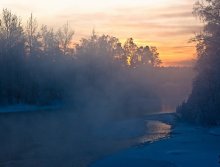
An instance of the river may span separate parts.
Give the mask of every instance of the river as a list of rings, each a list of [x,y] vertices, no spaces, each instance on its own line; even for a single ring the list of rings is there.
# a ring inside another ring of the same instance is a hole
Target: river
[[[138,146],[165,138],[169,137],[171,126],[169,123],[170,115],[168,114],[156,114],[140,118],[126,120],[122,120],[103,122],[98,121],[94,119],[91,121],[86,120],[80,113],[70,112],[47,112],[43,111],[42,112],[6,113],[2,113],[0,116],[0,132],[1,136],[0,141],[0,146],[1,150],[0,155],[0,167],[15,167],[19,166],[26,167],[61,167],[85,167],[97,160],[124,149],[134,146]]]

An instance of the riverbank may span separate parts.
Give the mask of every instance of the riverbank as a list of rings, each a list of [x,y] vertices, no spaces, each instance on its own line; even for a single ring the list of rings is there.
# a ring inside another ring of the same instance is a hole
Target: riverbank
[[[90,167],[147,167],[196,167],[194,166],[203,167],[219,167],[220,143],[220,132],[219,128],[207,128],[197,127],[185,124],[176,124],[169,138],[148,144],[143,145],[140,147],[133,147],[129,149],[120,152],[111,156],[107,157],[92,164]]]

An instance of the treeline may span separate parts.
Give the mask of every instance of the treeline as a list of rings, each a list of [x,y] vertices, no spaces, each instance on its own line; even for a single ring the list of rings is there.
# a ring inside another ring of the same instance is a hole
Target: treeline
[[[182,119],[195,123],[202,124],[215,125],[220,124],[220,16],[219,12],[220,2],[219,0],[205,0],[205,2],[199,1],[195,4],[194,13],[204,22],[204,26],[203,31],[194,38],[194,41],[197,42],[197,47],[198,59],[196,67],[197,75],[194,80],[192,93],[191,94],[187,101],[177,108],[177,112]]]
[[[139,47],[131,37],[123,44],[120,43],[119,39],[111,36],[105,35],[98,36],[94,31],[90,37],[81,40],[79,44],[73,44],[73,37],[74,33],[69,26],[68,23],[56,30],[45,25],[39,26],[35,18],[31,15],[24,27],[18,16],[17,16],[7,9],[3,9],[1,16],[0,23],[0,101],[1,105],[15,104],[20,103],[43,105],[58,103],[56,102],[70,104],[77,109],[81,110],[85,109],[102,108],[107,108],[113,110],[125,109],[132,112],[138,110],[159,110],[160,106],[158,97],[153,91],[150,82],[150,76],[145,75],[147,71],[153,71],[161,62],[156,47],[143,46]]]

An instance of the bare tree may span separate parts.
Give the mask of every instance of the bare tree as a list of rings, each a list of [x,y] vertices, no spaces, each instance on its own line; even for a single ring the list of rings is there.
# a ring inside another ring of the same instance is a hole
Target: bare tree
[[[64,25],[63,26],[63,27],[58,30],[57,34],[59,45],[61,49],[62,50],[64,55],[68,54],[68,53],[70,50],[70,44],[71,44],[74,33],[73,29],[72,31],[71,28],[69,26],[68,22]]]
[[[4,43],[2,43],[4,46],[6,54],[7,54],[10,49],[16,46],[20,43],[21,45],[24,41],[24,36],[23,29],[21,24],[21,20],[15,15],[11,13],[12,12],[7,9],[3,9],[1,22],[0,27],[0,36],[1,40],[4,40]]]
[[[40,44],[39,40],[40,38],[40,34],[38,32],[38,24],[36,18],[33,17],[32,12],[31,15],[29,18],[27,22],[26,29],[26,39],[27,37],[26,43],[26,47],[28,55],[32,56],[34,51],[36,51],[40,48]]]

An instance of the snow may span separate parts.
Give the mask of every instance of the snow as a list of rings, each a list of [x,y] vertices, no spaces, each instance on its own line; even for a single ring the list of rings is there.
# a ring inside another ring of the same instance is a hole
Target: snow
[[[220,143],[220,128],[205,128],[193,126],[185,124],[177,124],[173,130],[170,138],[147,144],[141,147],[133,147],[123,151],[117,153],[103,159],[97,161],[93,163],[90,167],[135,167],[133,166],[142,167],[197,167],[219,167]]]

